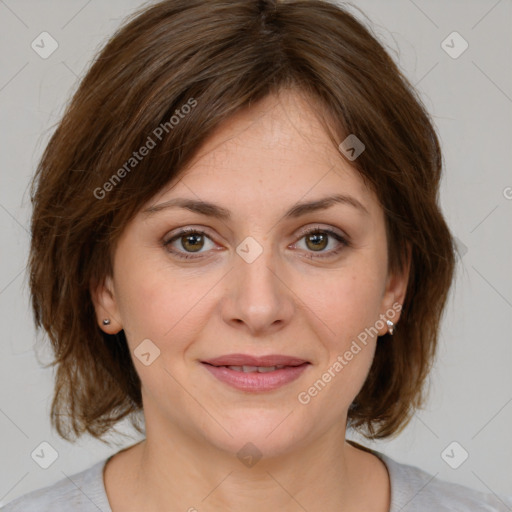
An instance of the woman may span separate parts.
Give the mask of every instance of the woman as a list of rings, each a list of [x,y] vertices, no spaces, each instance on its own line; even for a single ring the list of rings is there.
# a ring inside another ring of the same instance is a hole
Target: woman
[[[435,130],[415,92],[377,40],[349,13],[331,3],[312,0],[284,2],[241,0],[231,2],[167,0],[144,9],[109,41],[88,71],[43,155],[34,182],[30,282],[36,323],[47,331],[55,352],[56,382],[51,421],[65,440],[88,433],[100,439],[122,418],[130,417],[145,439],[72,477],[13,501],[2,510],[144,511],[297,510],[347,511],[509,510],[502,499],[435,479],[427,473],[345,439],[348,426],[374,440],[400,433],[423,400],[423,385],[435,354],[440,322],[454,273],[454,242],[437,203],[442,158]]]

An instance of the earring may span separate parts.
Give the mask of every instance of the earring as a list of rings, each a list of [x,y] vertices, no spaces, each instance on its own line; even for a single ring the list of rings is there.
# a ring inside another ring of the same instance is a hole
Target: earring
[[[108,319],[105,319],[102,321],[103,325],[110,325],[111,321],[110,323],[110,319],[106,318]]]
[[[391,320],[387,319],[386,322],[388,326],[388,331],[390,335],[393,335],[394,333],[394,324]]]

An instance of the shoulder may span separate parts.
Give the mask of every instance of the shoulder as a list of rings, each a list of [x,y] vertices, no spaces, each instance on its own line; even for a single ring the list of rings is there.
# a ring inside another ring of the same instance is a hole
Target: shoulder
[[[106,495],[103,480],[103,468],[108,459],[104,459],[85,470],[66,477],[51,485],[28,493],[12,501],[0,509],[0,512],[68,512],[72,510],[76,512],[111,512]]]
[[[439,512],[449,511],[468,512],[509,512],[512,508],[512,496],[496,495],[475,490],[462,485],[439,479],[435,476],[414,466],[400,463],[381,453],[373,452],[383,460],[387,467],[390,475],[391,489],[391,512],[399,511],[406,512],[419,512],[435,510]]]

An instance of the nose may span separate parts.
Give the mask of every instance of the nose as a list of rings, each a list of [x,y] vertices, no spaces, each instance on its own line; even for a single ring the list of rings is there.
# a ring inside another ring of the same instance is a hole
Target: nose
[[[260,243],[263,251],[254,261],[244,259],[237,254],[234,260],[234,267],[225,278],[229,281],[223,298],[222,311],[223,320],[231,326],[245,331],[253,337],[264,336],[274,333],[282,329],[289,323],[295,312],[295,303],[293,294],[289,277],[278,263],[276,255],[272,254],[271,248]]]

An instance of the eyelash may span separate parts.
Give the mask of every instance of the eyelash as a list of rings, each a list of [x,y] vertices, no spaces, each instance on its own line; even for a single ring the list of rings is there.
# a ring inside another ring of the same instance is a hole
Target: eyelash
[[[342,245],[337,249],[328,251],[324,254],[319,254],[312,251],[310,259],[320,259],[332,257],[338,254],[346,247],[350,247],[350,244],[345,237],[332,230],[327,228],[314,227],[308,229],[301,235],[300,240],[309,235],[314,234],[326,234],[330,236],[340,243]],[[211,239],[207,233],[200,229],[194,228],[185,228],[181,230],[170,239],[163,242],[163,246],[171,253],[178,258],[183,260],[190,259],[198,259],[204,256],[195,256],[190,253],[185,253],[168,248],[173,242],[188,234],[197,234]]]

